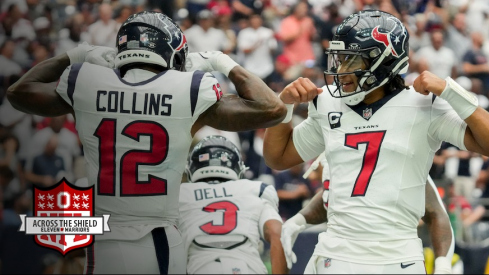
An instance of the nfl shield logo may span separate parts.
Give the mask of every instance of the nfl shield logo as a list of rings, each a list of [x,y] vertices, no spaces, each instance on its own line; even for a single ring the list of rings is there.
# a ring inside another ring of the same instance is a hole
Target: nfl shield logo
[[[372,117],[372,109],[370,108],[365,108],[367,109],[363,110],[363,118],[368,119],[366,120],[370,119],[371,115]]]
[[[240,268],[232,268],[232,274],[241,274],[241,272]]]
[[[324,261],[324,267],[327,268],[331,266],[331,258],[326,258]]]
[[[94,190],[93,186],[86,188],[82,188],[72,185],[64,179],[54,186],[47,188],[34,188],[34,216],[38,217],[89,217],[94,215]],[[93,235],[80,235],[75,233],[74,235],[57,235],[56,232],[68,230],[68,228],[76,228],[77,224],[63,224],[62,218],[60,218],[58,223],[44,226],[45,230],[49,230],[54,233],[51,235],[35,235],[34,237],[37,244],[54,249],[64,255],[68,252],[75,249],[85,247],[91,245],[93,241]]]

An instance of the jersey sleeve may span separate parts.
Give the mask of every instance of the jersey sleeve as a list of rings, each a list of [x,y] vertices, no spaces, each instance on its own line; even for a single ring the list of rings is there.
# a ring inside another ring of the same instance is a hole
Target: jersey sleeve
[[[446,101],[440,98],[436,97],[433,102],[432,107],[430,124],[428,133],[430,138],[436,146],[432,146],[432,150],[437,150],[440,142],[445,141],[454,145],[463,150],[467,150],[464,144],[464,138],[467,125]]]
[[[78,63],[69,66],[66,68],[59,80],[56,88],[56,92],[71,106],[73,107],[74,102],[73,100],[73,96],[75,89],[77,79],[83,63]]]
[[[204,112],[211,106],[218,101],[219,101],[223,94],[219,83],[215,77],[211,73],[207,73],[200,71],[195,71],[192,79],[191,88],[192,110],[192,122],[195,122],[203,112]]]
[[[264,234],[263,229],[266,222],[270,220],[277,220],[281,222],[283,221],[278,213],[278,203],[279,201],[277,193],[275,189],[272,185],[267,185],[264,183],[262,183],[261,188],[264,192],[260,192],[260,197],[264,204],[260,217],[259,222],[259,226],[260,236],[264,239]]]
[[[304,161],[308,161],[317,156],[325,150],[325,146],[322,131],[320,125],[318,121],[319,117],[317,113],[316,108],[313,102],[309,102],[309,109],[308,118],[302,122],[293,129],[293,143],[298,153]]]

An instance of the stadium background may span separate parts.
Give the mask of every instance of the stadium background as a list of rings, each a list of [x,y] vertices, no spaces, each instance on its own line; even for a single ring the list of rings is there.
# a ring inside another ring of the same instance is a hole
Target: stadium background
[[[380,9],[394,14],[404,22],[410,34],[410,69],[404,78],[410,85],[421,71],[429,70],[441,77],[451,76],[465,87],[478,95],[481,106],[487,109],[489,105],[489,1],[485,0],[199,0],[133,0],[111,1],[89,0],[1,0],[0,5],[0,247],[1,273],[81,273],[84,262],[84,250],[73,251],[63,258],[56,252],[35,245],[32,238],[17,232],[20,224],[19,214],[32,213],[32,185],[50,186],[64,176],[73,183],[84,178],[83,149],[76,135],[73,117],[66,116],[49,119],[17,112],[5,98],[5,90],[30,68],[48,58],[61,54],[85,41],[93,45],[115,46],[116,33],[120,25],[130,14],[144,10],[159,10],[175,19],[186,33],[190,51],[220,50],[230,55],[247,69],[259,76],[277,93],[290,82],[300,76],[308,77],[320,87],[326,83],[322,73],[326,65],[324,49],[332,38],[334,28],[346,16],[356,11],[366,9]],[[485,273],[489,252],[489,217],[487,213],[489,190],[486,185],[489,179],[489,161],[478,155],[460,151],[449,144],[444,144],[437,154],[430,173],[437,185],[447,207],[456,237],[457,271],[468,273]],[[301,165],[284,172],[273,171],[265,165],[261,149],[264,130],[235,133],[229,133],[207,128],[197,133],[195,140],[210,134],[223,134],[241,147],[246,164],[250,168],[245,177],[275,185],[281,198],[280,213],[284,220],[292,216],[317,192],[322,191],[321,166],[305,180],[300,177],[309,164]],[[299,260],[292,272],[302,272],[317,240],[317,235],[325,226],[321,225],[301,234],[295,248]],[[420,224],[419,231],[426,249],[426,261],[429,273],[433,261],[429,238],[424,227]],[[296,108],[293,122],[297,124],[307,116],[307,105]],[[226,93],[235,93],[233,86],[223,76],[217,75]],[[267,263],[267,245],[263,244],[263,259]]]

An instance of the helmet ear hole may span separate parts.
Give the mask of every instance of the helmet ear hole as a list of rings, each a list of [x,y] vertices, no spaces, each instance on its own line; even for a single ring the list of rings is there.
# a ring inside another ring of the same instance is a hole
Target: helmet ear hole
[[[185,59],[180,52],[176,52],[174,56],[173,62],[173,66],[176,70],[180,71],[184,71],[185,69]]]

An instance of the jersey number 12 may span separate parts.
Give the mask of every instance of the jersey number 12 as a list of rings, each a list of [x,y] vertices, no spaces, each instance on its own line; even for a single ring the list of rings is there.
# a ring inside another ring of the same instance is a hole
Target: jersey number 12
[[[116,159],[117,127],[117,120],[105,118],[101,121],[94,134],[99,140],[99,170],[97,180],[97,189],[98,195],[116,196],[116,165],[119,164],[120,178],[120,196],[144,196],[167,195],[167,180],[148,174],[148,181],[140,181],[138,178],[140,165],[151,166],[160,164],[166,159],[168,151],[169,138],[167,130],[161,125],[152,121],[134,121],[126,125],[122,131],[122,135],[139,143],[141,135],[150,137],[149,150],[130,150],[124,153],[118,162]]]

